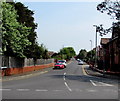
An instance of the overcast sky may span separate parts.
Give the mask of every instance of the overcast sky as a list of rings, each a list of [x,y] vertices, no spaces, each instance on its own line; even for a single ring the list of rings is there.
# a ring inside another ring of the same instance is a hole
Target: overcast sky
[[[92,47],[95,47],[95,27],[92,26],[94,25],[98,25],[103,24],[105,28],[107,28],[111,26],[113,21],[106,13],[103,14],[96,10],[97,5],[101,2],[40,2],[36,1],[38,2],[23,2],[25,5],[26,6],[33,11],[34,11],[35,22],[38,23],[38,27],[36,31],[37,33],[38,38],[37,39],[39,43],[39,44],[43,43],[49,51],[53,51],[58,52],[61,48],[70,46],[74,48],[77,54],[80,50],[81,49],[86,49],[88,52],[91,48],[91,44],[90,40],[92,40]],[[100,38],[98,34],[98,44],[100,44]],[[108,36],[103,36],[106,37],[111,37],[111,35],[106,35]]]

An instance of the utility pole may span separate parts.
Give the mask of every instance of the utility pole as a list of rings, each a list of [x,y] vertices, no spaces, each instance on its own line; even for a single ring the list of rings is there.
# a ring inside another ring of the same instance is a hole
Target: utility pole
[[[96,32],[95,41],[95,54],[96,52],[95,59],[95,67],[97,67],[97,36],[98,26],[96,25],[94,25],[92,26],[96,28]]]

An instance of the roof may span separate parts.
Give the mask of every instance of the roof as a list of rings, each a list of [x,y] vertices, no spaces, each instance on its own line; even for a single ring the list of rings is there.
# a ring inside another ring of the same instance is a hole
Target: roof
[[[50,51],[48,52],[49,56],[51,56],[56,52]]]
[[[110,40],[110,38],[101,38],[101,40],[100,44],[103,45],[107,44]]]

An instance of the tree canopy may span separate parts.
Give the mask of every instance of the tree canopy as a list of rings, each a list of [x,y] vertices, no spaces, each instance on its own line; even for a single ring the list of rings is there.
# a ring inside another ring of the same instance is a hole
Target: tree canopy
[[[105,1],[100,3],[99,5],[98,3],[97,10],[100,11],[102,13],[107,12],[107,14],[111,16],[113,19],[116,19],[116,22],[113,22],[113,24],[111,28],[105,29],[104,30],[103,25],[97,26],[97,30],[100,34],[101,36],[104,35],[105,35],[110,32],[113,31],[114,27],[115,28],[117,32],[120,33],[120,6],[120,2],[116,0],[117,1],[106,0]],[[119,38],[120,36],[120,35],[119,33],[118,36]]]
[[[77,58],[82,59],[80,60],[84,60],[85,59],[87,55],[87,51],[85,49],[81,49],[79,52],[79,55],[78,53]]]
[[[21,57],[25,57],[25,55],[23,53],[24,49],[32,43],[28,40],[28,36],[30,32],[31,28],[32,27],[27,27],[23,24],[20,24],[17,20],[17,13],[14,7],[15,6],[13,6],[8,3],[4,3],[6,2],[2,3],[2,49],[5,55],[9,55]]]
[[[33,59],[42,58],[49,58],[48,54],[48,51],[43,44],[39,45],[36,39],[37,39],[37,35],[35,31],[36,27],[37,29],[37,25],[38,24],[34,23],[34,19],[33,14],[35,13],[27,8],[29,7],[25,7],[24,4],[23,4],[19,2],[3,2],[1,6],[0,12],[2,12],[2,18],[1,16],[2,23],[2,27],[1,25],[2,31],[2,53],[7,56],[10,56],[23,58],[27,57],[28,58],[35,58]]]
[[[76,55],[76,54],[73,47],[67,47],[60,49],[60,50],[59,54],[63,57],[61,58],[68,59],[69,59]]]
[[[65,47],[61,49],[60,50],[59,52],[54,54],[52,57],[52,58],[59,59],[64,59],[68,60],[76,55],[75,51],[73,47]]]

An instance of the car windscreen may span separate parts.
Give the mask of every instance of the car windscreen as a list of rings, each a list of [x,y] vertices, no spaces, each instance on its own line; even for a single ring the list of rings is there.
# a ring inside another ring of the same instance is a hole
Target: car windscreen
[[[59,60],[61,61],[57,61],[60,62],[66,62],[62,60]]]
[[[61,63],[57,63],[54,65],[61,65]]]

